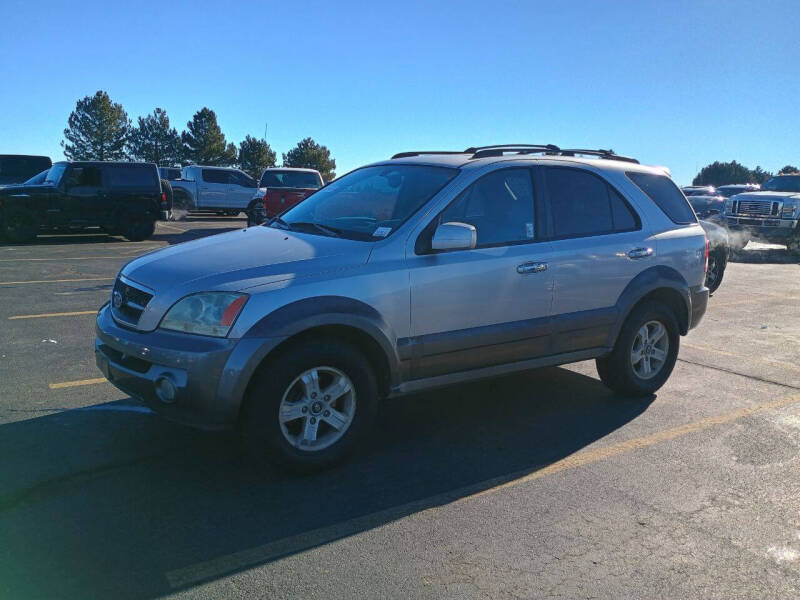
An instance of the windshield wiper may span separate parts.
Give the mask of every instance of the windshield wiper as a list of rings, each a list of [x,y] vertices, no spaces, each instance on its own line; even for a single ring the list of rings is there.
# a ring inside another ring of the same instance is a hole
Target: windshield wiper
[[[333,228],[327,226],[312,222],[293,222],[289,225],[290,230],[299,227],[312,227],[320,231],[326,235],[333,237],[341,237],[340,232]]]
[[[275,224],[279,225],[281,229],[291,230],[291,226],[286,222],[279,217],[274,217],[266,223],[271,227]]]

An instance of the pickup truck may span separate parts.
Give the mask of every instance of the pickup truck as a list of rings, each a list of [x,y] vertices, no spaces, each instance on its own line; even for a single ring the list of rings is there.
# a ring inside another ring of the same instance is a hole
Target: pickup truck
[[[258,191],[254,195],[247,209],[248,225],[258,224],[266,218],[271,218],[291,208],[319,189],[324,185],[321,175],[317,170],[306,168],[270,167],[263,170],[259,183]],[[263,214],[259,209],[263,206]]]
[[[734,247],[738,249],[746,245],[750,239],[757,239],[771,243],[784,244],[791,253],[800,253],[800,175],[781,175],[773,177],[761,186],[760,191],[750,191],[734,195],[726,199],[724,205],[725,225],[735,241]]]
[[[197,165],[183,167],[181,179],[170,180],[175,196],[175,209],[211,211],[230,216],[234,216],[248,209],[259,183],[240,169]]]

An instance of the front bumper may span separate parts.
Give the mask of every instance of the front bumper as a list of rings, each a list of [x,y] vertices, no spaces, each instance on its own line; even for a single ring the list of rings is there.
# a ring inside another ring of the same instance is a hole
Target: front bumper
[[[781,240],[792,236],[797,230],[797,220],[789,219],[748,217],[742,216],[725,216],[725,225],[730,232],[743,231],[748,233],[754,237],[770,240],[770,239]]]
[[[709,297],[709,289],[704,286],[697,286],[690,289],[691,316],[691,320],[689,324],[689,329],[696,327],[700,322],[706,311]]]
[[[235,340],[178,333],[160,330],[142,333],[125,328],[115,323],[107,304],[98,312],[96,324],[95,355],[97,366],[111,383],[124,392],[143,401],[153,410],[168,419],[199,428],[216,430],[233,428],[237,423],[239,411],[248,381],[263,356],[281,340],[275,338]],[[174,401],[163,401],[157,392],[158,381],[163,378],[169,379],[175,390]]]

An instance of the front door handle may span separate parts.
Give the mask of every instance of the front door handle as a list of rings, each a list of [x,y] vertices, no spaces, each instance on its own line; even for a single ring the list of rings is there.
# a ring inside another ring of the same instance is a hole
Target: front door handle
[[[654,252],[652,248],[648,247],[642,247],[638,248],[631,249],[627,254],[627,256],[632,259],[639,259],[648,257],[653,255]]]
[[[547,270],[547,263],[537,262],[527,262],[517,266],[516,269],[519,274],[539,273]]]

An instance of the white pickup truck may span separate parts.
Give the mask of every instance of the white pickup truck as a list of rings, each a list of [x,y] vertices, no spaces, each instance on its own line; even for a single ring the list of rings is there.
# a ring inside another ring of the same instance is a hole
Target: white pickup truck
[[[234,216],[247,209],[258,186],[257,181],[239,169],[197,165],[183,167],[181,178],[170,181],[173,189],[173,210],[199,210],[214,211],[220,214]]]

